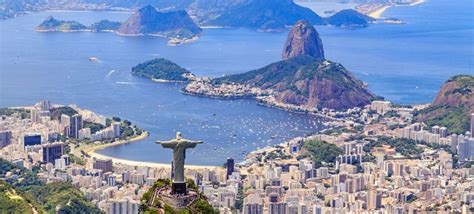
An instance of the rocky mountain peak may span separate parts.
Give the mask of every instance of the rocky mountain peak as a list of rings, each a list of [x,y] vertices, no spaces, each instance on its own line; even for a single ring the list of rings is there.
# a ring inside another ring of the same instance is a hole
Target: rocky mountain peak
[[[454,106],[454,107],[466,105],[467,106],[474,107],[474,77],[469,75],[459,75],[452,77],[447,81],[443,84],[437,96],[432,103],[432,106]]]
[[[282,56],[283,60],[297,56],[302,55],[306,55],[311,56],[317,59],[324,60],[324,51],[322,42],[320,37],[318,33],[314,27],[308,22],[304,20],[299,20],[293,27],[289,33],[283,49]]]
[[[200,34],[202,30],[199,26],[197,26],[185,11],[179,11],[159,12],[152,6],[148,5],[140,9],[135,13],[120,26],[117,31],[119,34],[126,35],[158,35],[170,38],[191,38]]]

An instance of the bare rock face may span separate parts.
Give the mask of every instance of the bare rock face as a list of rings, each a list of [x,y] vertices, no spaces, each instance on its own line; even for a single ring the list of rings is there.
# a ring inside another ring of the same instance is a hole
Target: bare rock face
[[[322,61],[306,55],[300,55],[281,61],[274,63],[259,69],[242,74],[237,74],[219,78],[213,80],[217,84],[234,82],[254,87],[258,87],[264,89],[271,89],[275,91],[275,97],[279,102],[307,107],[327,108],[341,110],[357,107],[364,107],[377,97],[369,91],[364,83],[356,78],[340,64],[329,61]]]
[[[324,60],[324,51],[322,42],[318,33],[314,27],[308,22],[304,20],[300,20],[294,25],[289,34],[286,41],[282,54],[282,59],[285,60],[296,56],[305,55],[311,56],[317,59]]]
[[[470,75],[458,75],[451,78],[443,84],[438,94],[429,107],[415,113],[416,119],[419,122],[423,122],[430,127],[435,125],[447,127],[449,133],[463,133],[469,129],[470,125],[470,116],[474,111],[474,76]]]
[[[459,75],[451,78],[442,86],[437,96],[432,103],[432,106],[463,106],[463,105],[467,106],[474,107],[474,77],[467,75]]]
[[[363,82],[359,80],[349,71],[340,64],[324,59],[324,53],[322,43],[317,32],[312,25],[305,21],[298,21],[289,34],[282,55],[284,60],[273,63],[262,68],[254,70],[241,74],[236,74],[218,78],[213,80],[213,84],[232,83],[237,83],[253,87],[257,87],[263,89],[272,89],[276,100],[283,103],[312,108],[328,108],[338,110],[343,110],[355,107],[362,107],[368,104],[377,97],[367,89],[367,85]]]

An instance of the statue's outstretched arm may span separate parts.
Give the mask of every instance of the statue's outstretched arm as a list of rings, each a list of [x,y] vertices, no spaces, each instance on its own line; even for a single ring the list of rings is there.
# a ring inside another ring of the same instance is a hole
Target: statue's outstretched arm
[[[157,141],[154,143],[162,145],[163,148],[169,148],[173,149],[175,147],[176,143],[177,142],[171,141]]]
[[[197,144],[201,144],[205,142],[201,141],[194,141],[186,140],[187,144],[186,143],[186,148],[195,148]]]

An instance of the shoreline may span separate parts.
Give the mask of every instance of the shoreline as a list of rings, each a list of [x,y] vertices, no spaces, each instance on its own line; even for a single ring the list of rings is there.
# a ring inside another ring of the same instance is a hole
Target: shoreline
[[[374,11],[373,11],[368,14],[367,15],[375,19],[381,19],[383,18],[382,15],[385,11],[391,7],[393,7],[393,5],[387,5],[383,6]]]
[[[367,14],[369,16],[376,19],[382,19],[386,17],[383,17],[383,13],[388,9],[392,7],[397,7],[410,6],[414,6],[427,2],[427,0],[416,0],[416,1],[409,4],[392,4],[384,5],[381,7]]]
[[[121,140],[113,142],[114,143],[96,145],[81,147],[78,148],[79,151],[82,151],[89,155],[90,157],[100,159],[111,159],[114,164],[121,164],[133,166],[143,166],[157,168],[165,168],[170,169],[171,165],[166,163],[162,163],[143,161],[137,161],[113,157],[97,153],[96,150],[101,150],[106,148],[120,145],[125,144],[132,143],[143,140],[149,136],[149,132],[143,132],[141,135],[133,137],[133,138],[125,140]],[[211,166],[191,165],[185,164],[186,168],[193,170],[214,169],[219,168],[219,166]]]

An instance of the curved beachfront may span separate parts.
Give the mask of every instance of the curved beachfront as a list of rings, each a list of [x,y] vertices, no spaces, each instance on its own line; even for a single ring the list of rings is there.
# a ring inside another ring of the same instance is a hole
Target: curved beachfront
[[[90,156],[94,158],[101,159],[111,159],[114,164],[121,164],[133,166],[142,166],[158,168],[167,168],[167,169],[171,168],[171,164],[165,163],[160,163],[140,161],[136,161],[118,158],[111,157],[106,155],[100,154],[95,151],[103,149],[109,147],[136,142],[142,140],[143,140],[149,136],[149,132],[143,132],[141,135],[135,136],[129,139],[123,140],[119,140],[112,143],[95,145],[89,146],[82,146],[78,150],[86,153]],[[197,170],[209,169],[213,169],[220,168],[217,166],[212,166],[190,165],[186,165],[186,169]]]

